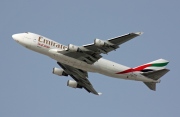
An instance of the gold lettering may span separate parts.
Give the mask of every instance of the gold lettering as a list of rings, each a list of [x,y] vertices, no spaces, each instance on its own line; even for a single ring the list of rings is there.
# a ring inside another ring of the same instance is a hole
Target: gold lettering
[[[42,37],[39,37],[38,41],[41,42],[42,42],[42,39],[41,41]]]
[[[66,48],[66,46],[63,46],[64,51]]]
[[[58,48],[60,48],[60,45],[58,44],[55,46]]]
[[[51,41],[51,47],[53,45],[53,41]]]
[[[49,40],[45,40],[46,42],[46,44],[50,45],[50,41]]]

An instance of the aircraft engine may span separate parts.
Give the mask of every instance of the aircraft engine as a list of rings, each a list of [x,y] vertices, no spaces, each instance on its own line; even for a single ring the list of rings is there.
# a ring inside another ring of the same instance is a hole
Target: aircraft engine
[[[79,48],[77,46],[70,44],[68,46],[68,51],[74,52],[78,52],[79,50]]]
[[[53,68],[53,69],[52,73],[60,76],[67,76],[69,75],[65,73],[63,69],[57,68]]]
[[[67,86],[74,88],[81,88],[83,87],[79,86],[77,82],[72,80],[68,80],[67,82]]]
[[[94,45],[100,47],[104,46],[105,44],[105,42],[104,41],[99,39],[95,39],[94,41]]]

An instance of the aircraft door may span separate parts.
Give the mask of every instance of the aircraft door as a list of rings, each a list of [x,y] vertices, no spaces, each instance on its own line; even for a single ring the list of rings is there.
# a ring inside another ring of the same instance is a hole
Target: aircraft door
[[[33,43],[37,43],[37,40],[39,39],[35,38],[33,39]]]

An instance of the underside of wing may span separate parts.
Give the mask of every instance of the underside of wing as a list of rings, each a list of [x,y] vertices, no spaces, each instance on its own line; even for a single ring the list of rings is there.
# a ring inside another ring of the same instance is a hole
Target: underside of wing
[[[131,33],[127,34],[117,37],[106,40],[95,39],[93,44],[90,44],[83,46],[89,50],[93,51],[100,54],[103,53],[105,54],[113,50],[115,50],[120,47],[118,46],[138,36],[142,34],[142,32],[138,32],[136,33]]]
[[[102,57],[100,54],[106,54],[111,51],[115,50],[120,47],[118,46],[138,36],[142,34],[142,32],[139,32],[135,33],[131,33],[117,37],[106,40],[95,39],[94,42],[94,43],[82,46],[77,46],[70,44],[69,43],[68,47],[66,51],[63,51],[59,52],[67,56],[78,59],[79,60],[83,61],[89,64],[92,64],[98,60]]]
[[[102,57],[100,54],[98,54],[91,52],[68,52],[63,55],[65,55],[70,57],[75,58],[79,60],[83,61],[89,64],[92,64],[98,60]]]
[[[75,68],[64,64],[59,62],[56,63],[63,68],[65,72],[69,75],[75,80],[74,83],[76,82],[77,86],[72,88],[83,88],[90,93],[92,93],[96,95],[100,95],[100,93],[99,93],[95,90],[90,82],[87,78],[88,78],[88,74],[87,72],[80,69]]]
[[[137,32],[135,33],[131,33],[121,36],[107,40],[110,42],[117,45],[120,45],[134,38],[143,34],[142,32]]]

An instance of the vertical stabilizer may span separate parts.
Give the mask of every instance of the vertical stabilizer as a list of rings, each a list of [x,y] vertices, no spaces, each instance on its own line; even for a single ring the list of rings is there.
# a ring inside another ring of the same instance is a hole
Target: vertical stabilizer
[[[158,70],[165,69],[166,65],[170,62],[164,59],[159,59],[154,61],[153,61],[142,65],[134,68],[133,67],[134,71],[140,71],[145,73],[146,72],[157,71]]]

